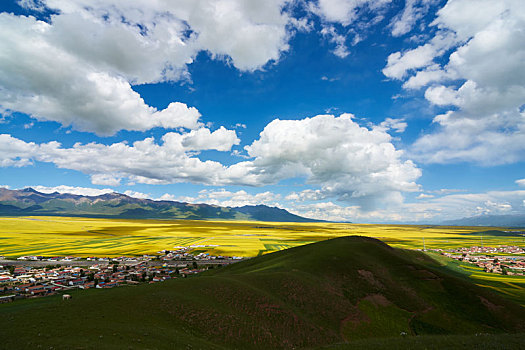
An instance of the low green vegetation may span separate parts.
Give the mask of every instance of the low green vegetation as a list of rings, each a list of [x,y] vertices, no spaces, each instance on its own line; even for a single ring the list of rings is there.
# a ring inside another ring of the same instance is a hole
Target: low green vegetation
[[[499,293],[505,297],[525,307],[525,276],[509,276],[500,274],[488,273],[484,272],[483,269],[472,264],[448,258],[436,253],[430,252],[426,253],[437,263],[433,266],[445,272],[454,274],[459,277],[465,278],[476,284],[493,290]]]
[[[489,289],[474,285],[463,275],[451,273],[430,257],[420,252],[394,249],[377,240],[363,237],[342,237],[261,256],[219,269],[210,270],[197,276],[150,285],[72,292],[73,299],[63,301],[60,296],[20,301],[0,306],[0,336],[4,348],[97,349],[101,348],[138,349],[190,348],[194,349],[307,348],[349,344],[362,348],[383,348],[390,343],[394,349],[410,343],[414,346],[441,344],[433,339],[443,340],[442,344],[449,344],[451,339],[467,339],[464,344],[475,344],[475,334],[513,334],[525,331],[525,313],[523,308]],[[516,348],[515,338],[511,335],[508,344]],[[456,335],[470,335],[466,338],[452,338]]]
[[[363,350],[410,350],[414,349],[437,350],[446,350],[450,349],[459,350],[469,350],[476,349],[491,350],[514,349],[524,349],[524,334],[474,334],[472,335],[441,335],[437,336],[433,335],[428,335],[413,337],[399,337],[379,338],[354,341],[349,343],[333,345],[321,348],[323,349],[338,350],[352,350],[356,349]]]

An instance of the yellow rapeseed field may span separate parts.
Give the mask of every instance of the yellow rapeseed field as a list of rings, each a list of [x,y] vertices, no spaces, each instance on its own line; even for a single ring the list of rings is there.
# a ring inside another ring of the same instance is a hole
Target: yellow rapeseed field
[[[509,244],[523,244],[523,237],[493,236],[489,234],[475,235],[471,233],[486,231],[490,229],[478,227],[463,227],[353,224],[339,223],[284,223],[262,222],[224,221],[157,220],[94,219],[90,218],[55,217],[17,217],[15,218],[0,218],[0,255],[11,257],[26,255],[62,256],[70,255],[83,257],[92,256],[113,256],[151,254],[164,249],[172,250],[176,247],[191,247],[196,251],[219,255],[250,257],[296,246],[347,235],[360,235],[378,238],[395,247],[408,248],[447,248],[477,245],[495,246]]]
[[[483,244],[487,246],[512,245],[523,245],[524,237],[495,236],[489,233],[496,228],[395,225],[377,225],[334,223],[291,223],[224,221],[157,220],[98,219],[88,218],[56,217],[18,217],[16,218],[0,218],[0,254],[11,258],[25,255],[99,257],[108,257],[153,254],[163,249],[172,250],[178,247],[190,247],[195,252],[206,252],[217,255],[250,257],[296,246],[347,235],[359,235],[377,238],[395,247],[415,249],[451,248],[466,247]],[[510,296],[524,305],[524,278],[520,276],[507,276],[485,273],[474,265],[460,263],[436,254],[431,255],[439,261],[467,273],[474,283],[493,289]]]

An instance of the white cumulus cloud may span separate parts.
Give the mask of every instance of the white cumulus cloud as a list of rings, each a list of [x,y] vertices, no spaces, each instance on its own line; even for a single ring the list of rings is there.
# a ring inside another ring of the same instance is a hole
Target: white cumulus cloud
[[[339,116],[323,115],[297,120],[275,120],[266,126],[259,138],[244,148],[252,159],[226,166],[216,161],[198,159],[199,151],[213,149],[220,151],[227,151],[240,142],[234,131],[221,128],[211,132],[208,128],[179,133],[173,132],[167,133],[157,142],[153,137],[131,143],[119,142],[108,145],[98,143],[76,144],[68,148],[55,141],[39,144],[23,141],[6,134],[0,135],[0,163],[4,166],[26,166],[36,161],[52,163],[59,168],[71,169],[90,175],[94,184],[117,186],[126,177],[130,183],[163,184],[186,182],[213,185],[237,185],[260,186],[276,184],[283,180],[298,177],[305,178],[307,183],[318,188],[316,194],[325,198],[331,197],[368,208],[402,202],[402,193],[420,190],[416,182],[422,172],[412,161],[403,159],[403,152],[396,149],[387,130],[391,127],[402,128],[399,122],[389,121],[389,128],[382,125],[368,127],[360,126],[349,113]],[[306,191],[298,196],[307,196]]]
[[[97,196],[109,193],[113,193],[115,191],[108,188],[104,189],[100,189],[85,187],[79,187],[63,185],[51,187],[39,185],[34,186],[29,186],[38,192],[45,193],[52,193],[56,192],[61,193],[66,193],[78,195],[89,196]]]
[[[320,190],[307,189],[299,192],[293,192],[286,196],[285,199],[291,201],[296,201],[300,202],[307,201],[318,201],[323,200],[327,198],[327,194]]]
[[[55,121],[67,126],[71,125],[78,130],[95,132],[102,135],[110,135],[121,129],[145,131],[154,127],[173,128],[180,127],[193,128],[197,127],[200,114],[196,109],[175,101],[166,108],[160,111],[146,104],[139,94],[132,90],[130,82],[121,75],[94,66],[84,58],[58,45],[48,37],[54,26],[29,17],[18,17],[10,14],[0,13],[0,49],[3,53],[0,57],[0,112],[16,111],[25,113],[37,119]]]
[[[217,190],[203,190],[199,192],[198,196],[194,197],[182,197],[177,200],[193,203],[203,203],[213,205],[232,207],[236,207],[248,205],[258,205],[263,204],[273,206],[280,206],[279,202],[281,195],[268,191],[252,194],[249,193],[244,190],[235,191],[235,192],[224,189]]]
[[[392,53],[383,72],[388,77],[405,81],[404,88],[411,89],[425,88],[425,98],[433,104],[450,110],[434,118],[435,128],[432,133],[422,135],[414,144],[411,150],[411,157],[422,162],[448,163],[466,161],[488,165],[517,162],[525,160],[525,114],[522,107],[525,102],[525,9],[525,2],[518,0],[489,1],[449,0],[443,8],[439,10],[433,24],[437,33],[425,43],[411,50]]]
[[[193,130],[184,136],[182,144],[186,149],[193,150],[208,150],[212,149],[220,151],[229,151],[233,145],[238,145],[240,142],[234,130],[228,130],[221,126],[220,128],[212,132],[206,128],[201,128],[197,130]]]
[[[164,109],[159,110],[147,104],[139,94],[132,89],[132,85],[189,79],[187,67],[199,52],[204,51],[219,59],[224,59],[242,71],[252,71],[261,68],[269,62],[279,60],[281,53],[288,49],[288,40],[291,34],[286,27],[293,24],[285,9],[286,1],[276,0],[257,2],[234,0],[125,1],[119,0],[43,0],[38,2],[21,0],[20,5],[38,11],[47,8],[54,10],[48,22],[7,13],[0,14],[0,113],[22,112],[39,120],[54,121],[81,131],[95,132],[100,135],[111,135],[122,129],[143,131],[156,127],[171,129],[180,127],[195,129],[200,126],[198,110],[180,102],[173,102]]]
[[[310,7],[311,11],[317,14],[326,21],[337,23],[347,26],[357,19],[362,12],[374,12],[382,8],[391,2],[391,0],[319,0],[317,4],[311,4]]]
[[[210,133],[209,144],[204,142],[196,143],[193,138],[196,134],[191,132],[183,134],[175,133],[168,133],[163,136],[159,145],[153,138],[147,138],[129,145],[124,142],[120,142],[107,145],[96,143],[82,144],[78,143],[69,148],[65,148],[59,143],[55,141],[41,144],[28,143],[5,134],[0,135],[0,163],[4,166],[23,166],[29,164],[33,161],[50,162],[61,168],[76,170],[91,175],[92,183],[102,185],[117,186],[122,178],[128,177],[132,182],[151,184],[161,184],[185,181],[213,184],[221,180],[220,176],[226,168],[216,161],[202,161],[195,155],[198,150],[206,149],[229,150],[238,140],[235,136],[235,132],[231,133],[224,129],[220,129],[218,134]],[[184,144],[186,140],[190,140],[187,145]]]
[[[121,177],[110,174],[95,174],[91,175],[91,180],[92,184],[98,185],[111,186],[118,186],[120,185]]]
[[[400,36],[405,34],[411,31],[412,29],[421,18],[425,16],[431,6],[438,3],[439,0],[405,0],[405,6],[402,12],[401,12],[392,19],[390,26],[392,30],[392,36]]]
[[[339,34],[336,30],[334,26],[325,26],[321,31],[322,35],[329,38],[330,42],[335,43],[335,48],[332,53],[341,58],[344,58],[349,55],[349,52],[345,42],[347,38],[343,35]]]
[[[372,223],[401,222],[440,223],[444,221],[484,215],[525,215],[525,209],[524,203],[525,197],[525,191],[491,191],[482,193],[453,194],[435,198],[431,196],[421,196],[416,203],[403,203],[395,207],[365,211],[358,206],[345,206],[340,203],[328,202],[291,204],[288,209],[296,214],[319,219],[338,221],[365,222]]]
[[[366,207],[373,207],[383,200],[388,202],[401,200],[401,192],[419,190],[416,181],[422,173],[412,161],[402,159],[403,152],[395,148],[391,141],[391,137],[382,126],[370,129],[361,126],[353,120],[351,114],[343,114],[338,117],[331,115],[321,115],[300,120],[275,120],[266,126],[259,138],[246,148],[249,155],[256,158],[251,162],[238,163],[237,166],[245,168],[249,175],[248,179],[257,183],[275,183],[283,179],[301,176],[305,176],[307,183],[319,185],[326,196],[330,196],[350,202],[357,202]]]

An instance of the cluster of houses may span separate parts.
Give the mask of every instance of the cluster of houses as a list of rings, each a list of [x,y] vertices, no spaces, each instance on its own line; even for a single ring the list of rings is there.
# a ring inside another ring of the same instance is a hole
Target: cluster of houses
[[[186,260],[190,259],[197,260],[222,260],[226,259],[233,260],[242,260],[242,257],[234,256],[223,256],[221,255],[217,256],[211,255],[203,252],[196,254],[191,253],[190,251],[192,248],[207,247],[212,247],[216,245],[194,245],[189,247],[176,247],[175,246],[176,250],[163,250],[156,253],[160,255],[160,260],[166,261],[179,260]]]
[[[149,266],[144,262],[133,265],[119,265],[115,264],[95,265],[88,267],[46,267],[38,268],[26,266],[7,267],[0,267],[0,301],[10,301],[21,298],[51,295],[61,291],[67,291],[72,289],[111,288],[125,284],[136,284],[147,282],[151,283],[160,282],[180,276],[184,277],[189,274],[193,274],[203,271],[203,268],[190,268],[185,264],[179,268],[160,266]]]
[[[155,255],[145,255],[138,257],[123,256],[114,258],[106,257],[90,257],[84,258],[72,256],[60,257],[55,257],[35,256],[31,255],[27,256],[21,256],[16,259],[19,261],[45,261],[53,263],[54,262],[73,262],[84,261],[106,263],[116,262],[123,263],[134,263],[144,261],[150,261],[159,260],[163,261],[186,260],[238,260],[242,260],[244,257],[232,256],[215,256],[205,252],[195,254],[190,251],[194,248],[205,247],[212,247],[215,245],[194,245],[189,247],[175,247],[175,250],[161,250]],[[0,260],[6,257],[0,256]]]
[[[220,265],[229,263],[241,258],[212,256],[202,253],[195,255],[182,248],[174,251],[165,250],[157,253],[160,255],[145,255],[141,257],[129,257],[107,258],[90,257],[85,259],[75,257],[67,257],[53,258],[34,256],[26,256],[18,258],[19,262],[15,264],[4,263],[4,267],[0,265],[0,303],[23,298],[45,296],[74,289],[105,288],[111,288],[121,285],[130,285],[142,283],[154,283],[198,273],[214,265],[206,265],[206,261],[214,262]],[[50,262],[50,265],[43,266],[43,262]],[[62,264],[51,265],[54,261]],[[30,266],[38,263],[41,266]],[[72,263],[64,266],[64,262]],[[21,264],[20,260],[28,262]]]
[[[462,248],[446,251],[440,251],[442,255],[449,257],[453,259],[474,264],[484,269],[485,272],[509,275],[524,275],[525,271],[525,250],[517,246],[481,247],[475,246],[468,248]]]

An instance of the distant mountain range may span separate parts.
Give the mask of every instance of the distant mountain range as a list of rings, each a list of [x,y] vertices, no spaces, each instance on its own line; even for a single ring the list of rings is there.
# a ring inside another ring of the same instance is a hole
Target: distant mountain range
[[[234,207],[226,207],[204,204],[195,204],[172,201],[159,201],[135,198],[119,193],[112,193],[95,196],[87,196],[64,193],[42,193],[30,188],[19,190],[12,190],[0,188],[0,216],[20,216],[33,215],[98,217],[105,218],[156,219],[188,219],[192,220],[209,219],[242,220],[289,222],[315,222],[319,220],[306,218],[292,214],[283,209],[263,205]]]
[[[469,217],[460,219],[444,221],[442,224],[444,225],[461,226],[490,226],[513,227],[525,227],[525,215],[488,215]]]

